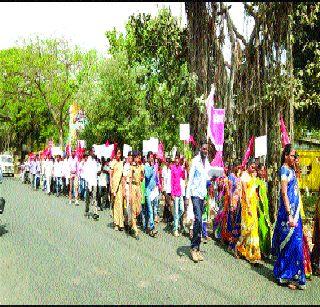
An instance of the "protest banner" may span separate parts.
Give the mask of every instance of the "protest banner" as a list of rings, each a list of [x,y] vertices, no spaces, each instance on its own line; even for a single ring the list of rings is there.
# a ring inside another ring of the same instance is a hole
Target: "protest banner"
[[[126,157],[127,157],[129,152],[133,150],[132,149],[130,145],[126,144],[124,144],[123,147],[123,156]]]
[[[189,140],[190,136],[190,125],[188,124],[180,124],[180,140],[187,141]]]
[[[267,154],[267,135],[263,135],[265,136],[256,137],[255,140],[255,158],[257,158],[261,156],[266,156]]]

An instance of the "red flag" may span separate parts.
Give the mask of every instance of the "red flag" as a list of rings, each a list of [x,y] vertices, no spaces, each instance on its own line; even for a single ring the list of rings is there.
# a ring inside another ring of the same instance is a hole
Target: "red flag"
[[[242,167],[244,167],[252,154],[253,154],[254,150],[254,142],[255,138],[253,135],[249,141],[247,149],[242,162]]]
[[[285,145],[290,143],[290,141],[287,131],[286,126],[284,122],[283,118],[280,114],[280,123],[281,139],[282,147],[284,148]]]
[[[162,142],[159,142],[158,146],[158,150],[157,157],[162,161],[166,160],[165,159],[164,150],[164,146]]]

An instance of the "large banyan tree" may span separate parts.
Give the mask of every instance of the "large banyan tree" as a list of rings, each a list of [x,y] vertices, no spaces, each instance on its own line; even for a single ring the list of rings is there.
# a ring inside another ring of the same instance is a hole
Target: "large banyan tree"
[[[279,121],[280,113],[283,117],[292,143],[294,139],[293,129],[295,100],[298,96],[298,85],[293,75],[293,60],[292,56],[293,36],[292,30],[295,15],[297,11],[307,14],[310,7],[290,2],[274,2],[244,3],[245,18],[253,18],[254,22],[253,30],[249,38],[245,38],[234,25],[229,13],[230,3],[216,2],[185,2],[189,40],[189,61],[191,70],[198,75],[197,94],[207,97],[213,84],[215,88],[215,106],[226,110],[225,133],[224,160],[228,162],[236,160],[241,163],[241,159],[251,136],[267,135],[268,151],[266,162],[269,169],[269,189],[271,204],[271,213],[273,218],[277,205],[279,182],[277,176],[277,171],[280,165],[281,147],[281,139]],[[203,106],[195,102],[193,106],[194,111],[190,120],[194,135],[205,135],[207,120]],[[231,50],[231,59],[229,64],[223,57],[222,49],[226,39],[229,39]]]

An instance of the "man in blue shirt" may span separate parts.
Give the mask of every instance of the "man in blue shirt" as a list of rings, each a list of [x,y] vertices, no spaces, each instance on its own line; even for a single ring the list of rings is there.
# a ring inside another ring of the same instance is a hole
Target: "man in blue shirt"
[[[194,217],[193,234],[191,241],[191,257],[194,262],[202,261],[203,257],[200,251],[201,236],[202,230],[202,217],[204,206],[204,200],[207,194],[207,180],[209,180],[209,176],[208,174],[210,167],[210,165],[207,157],[208,153],[208,144],[202,144],[200,152],[192,161],[189,175],[189,179],[186,194],[187,199],[191,198],[193,206]]]
[[[154,160],[153,153],[150,151],[147,156],[148,161],[145,165],[144,172],[145,170],[145,195],[146,199],[148,216],[149,224],[149,234],[151,237],[155,237],[157,235],[157,231],[155,230],[154,217],[156,213],[157,207],[157,175],[156,170],[154,166]]]

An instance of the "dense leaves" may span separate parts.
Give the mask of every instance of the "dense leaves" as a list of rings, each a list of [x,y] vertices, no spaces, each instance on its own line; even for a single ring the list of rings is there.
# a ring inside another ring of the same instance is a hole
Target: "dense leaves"
[[[112,57],[103,64],[100,73],[100,93],[95,101],[85,106],[90,123],[83,135],[90,138],[90,142],[103,142],[107,139],[121,143],[128,143],[138,149],[142,149],[142,140],[152,136],[157,137],[164,142],[166,149],[170,149],[175,145],[182,147],[182,143],[179,140],[179,124],[189,122],[190,112],[189,104],[195,99],[195,76],[189,73],[186,56],[185,41],[185,29],[180,28],[177,20],[168,9],[162,9],[156,17],[144,14],[133,15],[127,21],[125,34],[113,30],[106,33],[110,46],[109,52]]]

